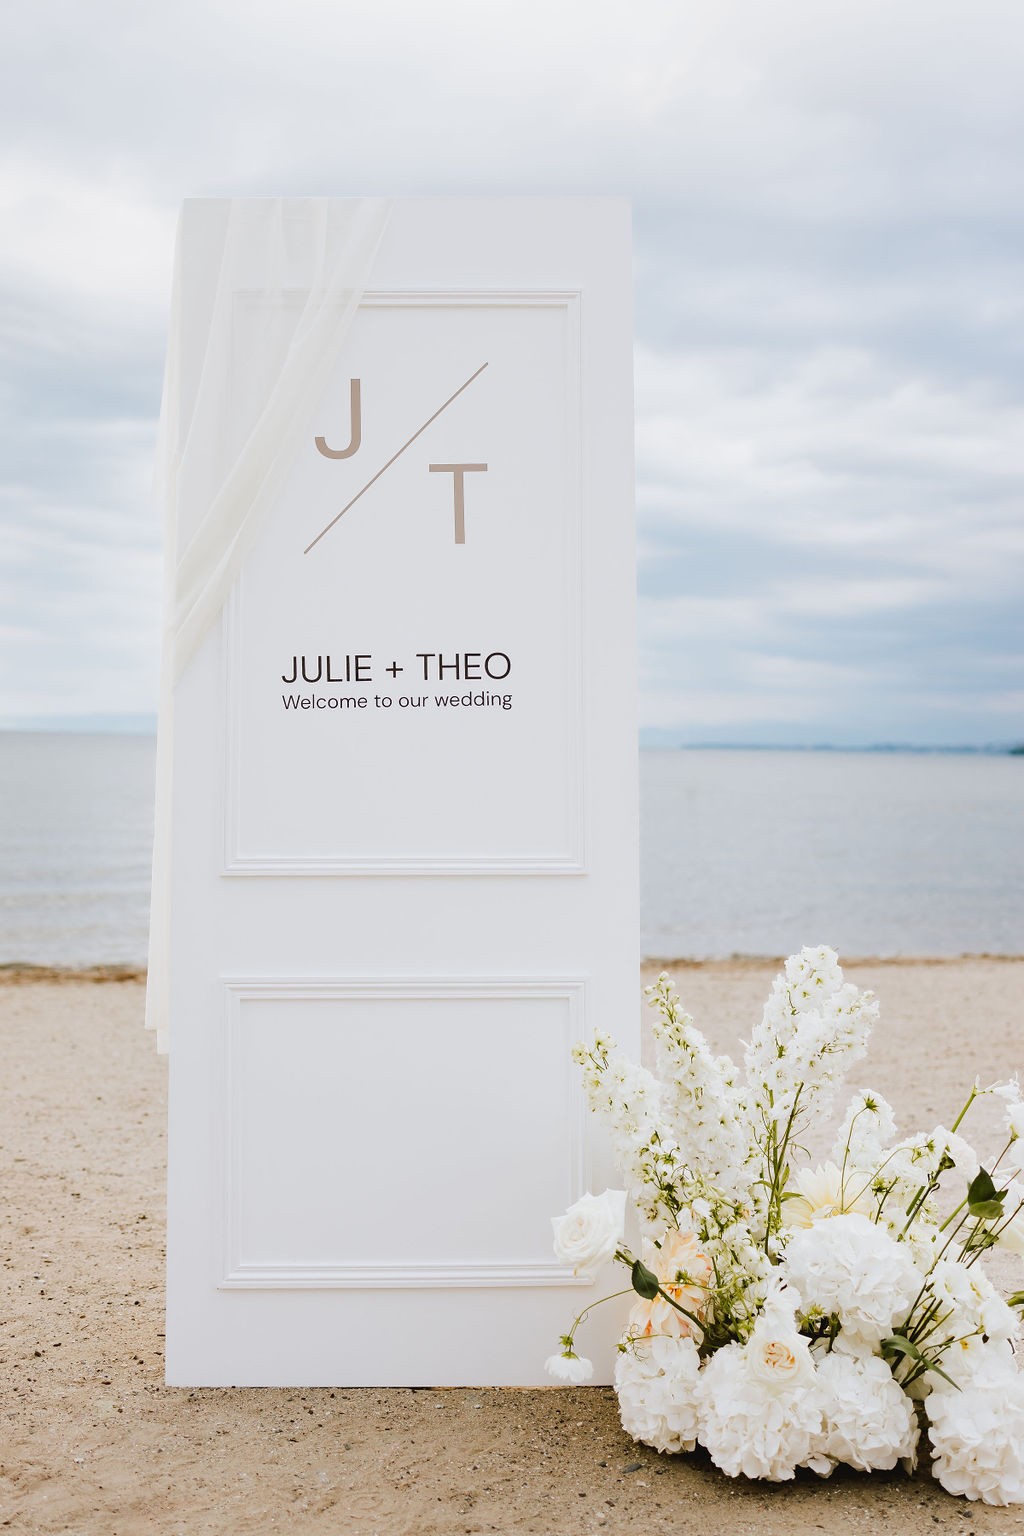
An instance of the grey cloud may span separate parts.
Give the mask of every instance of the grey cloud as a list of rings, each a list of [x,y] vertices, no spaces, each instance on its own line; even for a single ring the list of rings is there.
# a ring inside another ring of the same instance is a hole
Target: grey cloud
[[[876,739],[896,733],[976,741],[1024,735],[1012,712],[1021,639],[1024,294],[1023,19],[1015,0],[980,0],[969,9],[925,3],[721,0],[707,5],[494,3],[299,0],[287,10],[226,0],[156,8],[109,0],[82,7],[44,0],[13,15],[0,77],[11,249],[0,264],[5,421],[0,433],[11,585],[4,589],[21,659],[47,678],[61,653],[61,688],[95,688],[98,664],[110,693],[96,708],[142,709],[154,698],[158,531],[149,493],[174,206],[182,196],[226,193],[629,192],[636,208],[641,604],[645,720],[695,733]]]

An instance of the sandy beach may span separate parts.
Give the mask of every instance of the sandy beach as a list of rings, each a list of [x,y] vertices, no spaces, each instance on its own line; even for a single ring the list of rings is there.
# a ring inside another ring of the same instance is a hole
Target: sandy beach
[[[0,1358],[0,1529],[73,1536],[163,1536],[280,1531],[392,1536],[519,1531],[544,1536],[685,1532],[782,1533],[1024,1529],[1024,1509],[995,1510],[951,1498],[928,1476],[837,1474],[826,1484],[809,1474],[779,1488],[728,1481],[702,1455],[668,1459],[636,1446],[622,1433],[610,1390],[172,1390],[163,1386],[164,1133],[166,1066],[142,1028],[143,988],[140,979],[63,979],[52,973],[8,972],[0,986],[3,1070],[0,1134],[4,1197],[3,1294]],[[902,1127],[922,1129],[954,1116],[975,1073],[985,1080],[1007,1076],[1024,1066],[1024,960],[851,962],[847,975],[880,995],[883,1023],[855,1082],[877,1085],[893,1101]],[[756,1016],[776,967],[771,961],[670,965],[684,1002],[718,1049],[734,1050]]]

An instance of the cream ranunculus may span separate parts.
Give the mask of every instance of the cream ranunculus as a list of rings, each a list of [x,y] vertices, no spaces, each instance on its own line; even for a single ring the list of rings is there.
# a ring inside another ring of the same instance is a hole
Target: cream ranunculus
[[[626,1194],[618,1190],[607,1190],[599,1197],[587,1192],[561,1217],[552,1219],[555,1254],[559,1261],[571,1266],[580,1277],[593,1278],[601,1267],[613,1257],[621,1239],[624,1227]]]
[[[701,1249],[696,1235],[691,1231],[670,1231],[661,1240],[659,1248],[652,1243],[645,1245],[644,1262],[656,1276],[670,1301],[659,1295],[652,1300],[639,1299],[634,1303],[629,1320],[629,1333],[635,1337],[663,1335],[675,1338],[693,1337],[699,1345],[704,1333],[685,1313],[702,1320],[706,1317],[713,1272],[711,1261]]]

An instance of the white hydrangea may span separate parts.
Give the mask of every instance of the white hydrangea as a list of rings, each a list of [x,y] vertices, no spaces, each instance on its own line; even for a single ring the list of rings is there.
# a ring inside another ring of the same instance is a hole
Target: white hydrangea
[[[928,1384],[926,1396],[935,1388],[941,1392],[962,1389],[974,1382],[975,1378],[984,1381],[1001,1375],[1004,1369],[1014,1366],[1015,1354],[1012,1343],[1006,1339],[989,1340],[976,1333],[957,1340],[944,1354],[941,1363],[945,1375],[941,1377],[936,1373],[929,1372],[925,1379]]]
[[[920,1430],[913,1404],[894,1377],[887,1363],[876,1355],[852,1354],[835,1350],[818,1359],[817,1376],[825,1422],[819,1450],[833,1462],[846,1464],[858,1470],[891,1470],[902,1460],[913,1460]]]
[[[1024,1502],[1024,1378],[1011,1357],[997,1346],[974,1349],[970,1373],[958,1373],[958,1390],[937,1379],[926,1401],[935,1475],[948,1492],[997,1506]]]
[[[654,1337],[630,1342],[617,1356],[615,1382],[622,1426],[629,1435],[661,1452],[690,1452],[695,1448],[698,1431],[696,1400],[700,1369],[699,1351],[691,1338]]]
[[[698,1437],[715,1463],[725,1474],[777,1481],[792,1479],[798,1466],[807,1465],[824,1474],[832,1465],[818,1450],[823,1420],[817,1380],[808,1340],[797,1333],[792,1320],[773,1310],[760,1318],[746,1345],[732,1343],[716,1351],[702,1371],[697,1394],[700,1428]]]
[[[786,1280],[798,1291],[805,1312],[812,1308],[826,1315],[837,1315],[850,1343],[874,1347],[907,1314],[924,1282],[907,1249],[864,1215],[854,1213],[825,1219],[793,1234],[784,1253]]]

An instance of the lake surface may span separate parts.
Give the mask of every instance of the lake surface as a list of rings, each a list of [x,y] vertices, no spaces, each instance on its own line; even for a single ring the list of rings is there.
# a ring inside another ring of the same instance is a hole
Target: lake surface
[[[1024,953],[1024,758],[963,754],[718,751],[642,752],[641,872],[643,953],[670,958],[784,954],[806,943],[828,942],[846,956]],[[0,961],[72,965],[145,962],[155,742],[147,736],[0,733]]]

